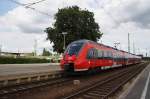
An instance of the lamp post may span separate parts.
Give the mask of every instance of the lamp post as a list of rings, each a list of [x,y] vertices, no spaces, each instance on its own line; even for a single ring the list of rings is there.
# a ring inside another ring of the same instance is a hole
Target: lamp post
[[[37,39],[35,39],[34,42],[34,56],[38,55],[37,54],[36,50],[37,52]]]
[[[67,33],[68,32],[62,32],[62,33],[64,37],[64,44],[63,48],[65,51],[66,46],[65,48],[65,41],[66,43],[65,39],[67,39],[65,37]]]

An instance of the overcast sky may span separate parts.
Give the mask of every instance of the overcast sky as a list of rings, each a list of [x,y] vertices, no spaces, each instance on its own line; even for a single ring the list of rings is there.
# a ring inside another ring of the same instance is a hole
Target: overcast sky
[[[44,48],[51,49],[52,45],[46,39],[46,33],[44,33],[44,29],[47,27],[51,26],[54,22],[54,14],[57,13],[58,9],[61,8],[69,6],[76,5],[83,9],[87,9],[92,12],[94,12],[94,16],[97,23],[99,24],[101,32],[105,33],[104,34],[102,38],[99,42],[101,42],[110,46],[114,46],[114,42],[119,42],[120,44],[117,48],[128,51],[127,50],[128,46],[128,33],[130,33],[131,52],[133,52],[133,41],[135,44],[135,52],[138,53],[144,53],[145,56],[146,50],[147,50],[149,56],[150,54],[150,8],[149,3],[150,5],[150,0],[46,0],[40,3],[30,6],[37,9],[36,10],[36,11],[24,7],[11,2],[11,0],[0,0],[0,45],[2,45],[2,50],[4,51],[15,52],[32,52],[34,48],[33,49],[34,45],[36,39],[37,41],[37,50],[39,51]],[[41,1],[39,0],[13,0],[16,1],[26,4],[38,1]],[[39,11],[43,12],[49,16],[39,13]]]

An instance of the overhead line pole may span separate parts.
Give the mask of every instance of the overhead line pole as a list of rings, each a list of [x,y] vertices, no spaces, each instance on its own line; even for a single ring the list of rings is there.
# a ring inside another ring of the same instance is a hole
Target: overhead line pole
[[[147,47],[146,49],[146,58],[148,56]]]
[[[133,54],[136,54],[135,49],[135,44],[133,40]]]
[[[128,32],[128,51],[130,54],[130,34]]]
[[[102,6],[98,4],[100,3],[96,0],[94,0],[98,6],[100,6],[100,8],[102,8],[105,13],[109,16],[110,16],[113,21],[117,24],[121,23],[117,20],[117,19],[112,16],[114,15],[112,15],[108,12],[105,10],[104,6]],[[130,52],[130,40],[128,36],[128,52]],[[121,28],[125,31],[127,30],[123,27]],[[129,37],[129,32],[128,35]]]
[[[38,55],[37,54],[37,39],[35,39],[34,44],[34,56]]]

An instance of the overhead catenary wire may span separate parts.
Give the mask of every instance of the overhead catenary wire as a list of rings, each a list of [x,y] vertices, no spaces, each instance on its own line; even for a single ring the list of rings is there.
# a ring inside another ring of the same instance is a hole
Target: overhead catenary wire
[[[26,8],[27,7],[40,3],[44,1],[47,1],[45,0],[40,0],[38,1],[26,4]]]
[[[38,3],[39,3],[43,1],[44,1],[46,0],[42,0],[35,2],[26,4],[18,2],[19,1],[11,0],[7,0],[10,1],[18,5],[22,6],[27,9],[30,9],[44,15],[52,17],[51,16],[50,14],[36,9],[36,8],[30,6]]]

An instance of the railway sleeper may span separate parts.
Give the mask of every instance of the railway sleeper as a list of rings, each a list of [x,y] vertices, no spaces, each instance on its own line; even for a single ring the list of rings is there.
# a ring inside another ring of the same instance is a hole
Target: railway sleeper
[[[105,92],[102,91],[97,93],[97,94],[101,95],[99,96],[103,95],[107,95],[108,93],[109,92]],[[91,91],[90,91],[89,93],[96,93]]]
[[[96,89],[93,91],[99,91],[97,92],[101,91],[108,92],[111,90],[109,89],[103,89],[99,88],[101,89]]]
[[[82,96],[84,98],[78,98],[81,99],[98,99],[98,97],[96,96],[91,95],[87,94],[86,94]],[[100,97],[100,96],[99,95],[99,97]]]
[[[98,89],[104,89],[109,90],[113,88],[113,86],[109,86],[105,85],[101,87],[98,87]]]
[[[100,94],[103,93],[108,93],[110,91],[98,91],[94,90],[96,91],[92,91],[90,92]]]
[[[102,87],[98,87],[95,89],[100,90],[110,90],[110,87],[104,86],[100,86]]]

